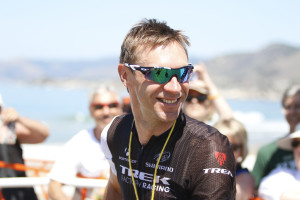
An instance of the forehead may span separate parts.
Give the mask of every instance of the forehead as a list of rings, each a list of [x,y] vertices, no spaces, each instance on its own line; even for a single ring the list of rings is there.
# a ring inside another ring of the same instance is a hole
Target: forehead
[[[285,101],[284,102],[285,107],[286,105],[297,104],[297,105],[300,104],[300,94],[295,94],[297,95],[291,96],[286,97]]]
[[[92,99],[92,102],[102,103],[106,103],[117,102],[118,100],[117,96],[114,93],[110,92],[106,92],[102,94],[95,94]]]
[[[141,47],[138,51],[140,52],[138,60],[138,64],[146,66],[160,66],[173,68],[177,68],[188,65],[188,58],[184,49],[180,44],[176,42],[172,42],[165,46],[158,46],[152,49],[151,48]]]

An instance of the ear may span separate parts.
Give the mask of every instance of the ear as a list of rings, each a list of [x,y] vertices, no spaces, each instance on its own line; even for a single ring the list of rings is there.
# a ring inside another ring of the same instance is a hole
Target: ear
[[[119,64],[118,66],[118,70],[119,76],[124,86],[127,88],[128,77],[127,74],[128,76],[127,72],[128,73],[127,69],[128,71],[127,67],[124,66],[124,64]]]
[[[89,106],[89,110],[91,117],[93,114],[93,107],[91,103]]]

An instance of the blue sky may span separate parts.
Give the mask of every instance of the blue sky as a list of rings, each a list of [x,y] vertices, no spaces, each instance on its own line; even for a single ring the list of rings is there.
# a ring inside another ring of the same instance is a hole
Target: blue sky
[[[32,0],[20,1],[1,1],[0,6],[0,61],[4,61],[19,58],[37,59],[76,60],[97,59],[109,56],[119,56],[120,46],[125,35],[132,26],[144,18],[155,18],[165,21],[173,28],[182,30],[190,38],[191,46],[189,50],[190,55],[207,58],[225,54],[248,52],[260,49],[272,43],[284,43],[295,46],[300,48],[300,1],[294,0],[277,1],[271,0],[253,0],[249,1],[231,0],[224,1],[210,0],[153,0],[144,2],[140,0],[111,0],[107,1],[95,0],[54,0],[48,1]]]

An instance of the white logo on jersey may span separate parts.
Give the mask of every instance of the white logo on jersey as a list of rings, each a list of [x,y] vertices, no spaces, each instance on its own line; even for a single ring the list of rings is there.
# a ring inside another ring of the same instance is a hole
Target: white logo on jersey
[[[232,173],[230,173],[232,172],[226,169],[220,168],[206,168],[208,169],[203,169],[205,174],[211,173],[210,174],[216,173],[225,174],[230,176],[233,177]]]
[[[134,178],[139,179],[139,180],[149,182],[153,182],[153,176],[155,175],[147,173],[139,171],[139,170],[132,169]],[[165,185],[171,185],[168,182],[169,179],[170,181],[170,178],[164,177],[156,176],[156,183],[161,183]],[[126,176],[131,177],[131,174],[130,169],[124,166],[120,165],[121,169],[122,167],[121,173],[124,175],[128,175]]]
[[[163,152],[163,154],[161,158],[160,162],[164,162],[168,160],[170,158],[171,154],[170,152],[166,151],[167,152]],[[157,161],[160,155],[160,153],[159,153],[154,156],[154,160]]]

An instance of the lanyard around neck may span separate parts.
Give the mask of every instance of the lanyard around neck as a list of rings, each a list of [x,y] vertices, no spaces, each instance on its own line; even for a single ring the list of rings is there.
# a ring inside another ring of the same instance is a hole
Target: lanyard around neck
[[[173,131],[176,123],[176,121],[175,121],[170,131],[163,147],[159,157],[156,164],[155,168],[153,181],[152,192],[151,200],[154,200],[155,185],[156,181],[156,176],[159,163],[166,146]],[[129,166],[130,168],[132,181],[135,193],[136,199],[139,200],[136,186],[135,182],[132,168],[131,163],[131,151],[132,135],[132,130],[134,122],[133,120],[130,136],[129,143],[129,154],[128,158],[129,160]]]

